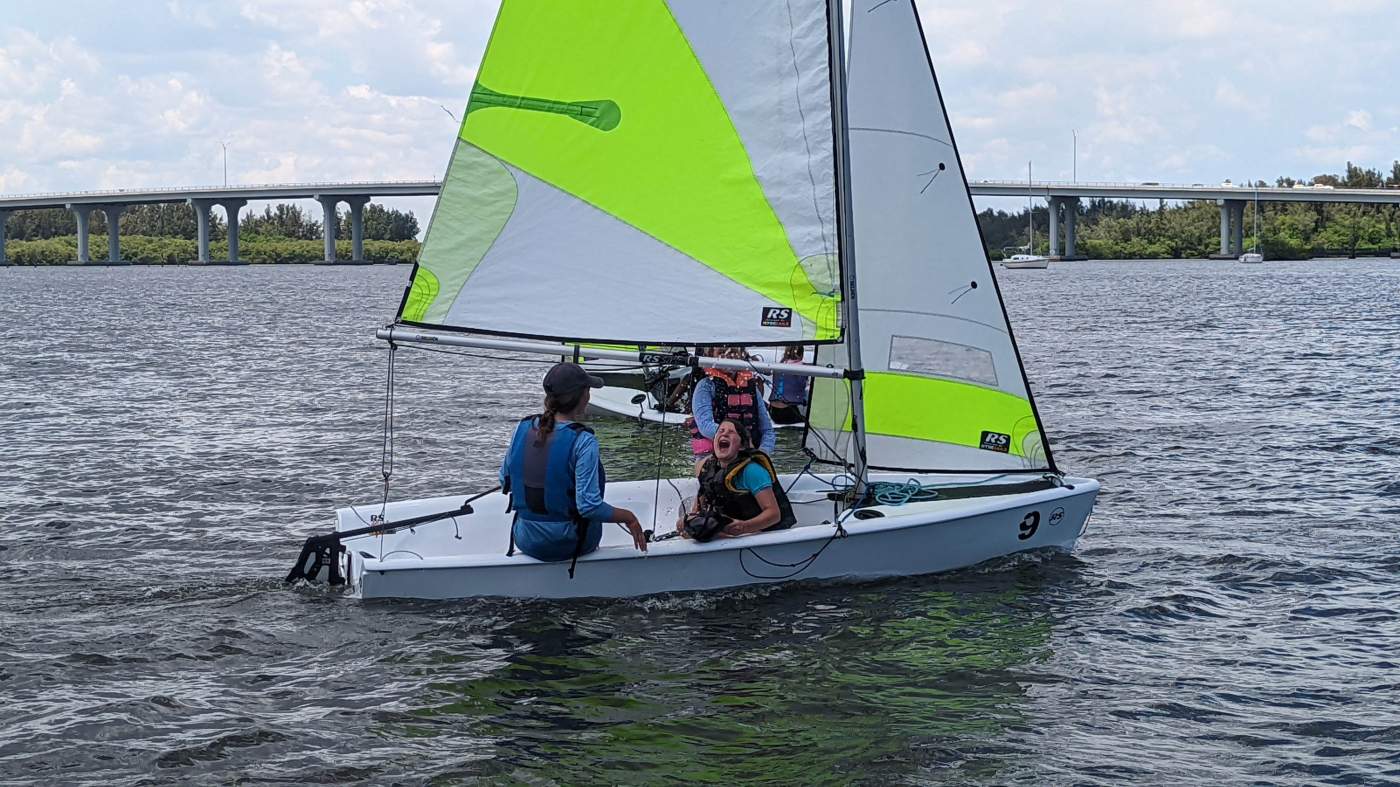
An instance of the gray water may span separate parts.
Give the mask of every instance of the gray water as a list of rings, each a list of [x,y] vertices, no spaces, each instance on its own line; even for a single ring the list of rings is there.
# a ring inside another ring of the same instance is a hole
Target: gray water
[[[1400,527],[1400,261],[1234,264],[1201,262],[1081,263],[999,274],[1059,464],[1105,484],[1090,530],[1073,556],[1024,556],[949,575],[861,585],[814,584],[609,602],[362,603],[322,589],[283,590],[280,581],[304,536],[328,526],[334,506],[379,499],[385,348],[371,336],[398,303],[407,267],[0,269],[0,766],[3,783],[822,783],[1400,783],[1400,560],[1394,543]],[[490,486],[512,419],[533,409],[542,367],[405,351],[398,356],[398,435],[391,493],[400,499]],[[611,476],[641,478],[655,471],[656,432],[617,420],[598,424]],[[783,435],[786,464],[798,461],[791,435]]]

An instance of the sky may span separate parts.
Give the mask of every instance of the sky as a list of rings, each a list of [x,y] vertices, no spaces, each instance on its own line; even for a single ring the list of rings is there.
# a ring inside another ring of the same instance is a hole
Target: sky
[[[216,185],[223,181],[223,141],[230,184],[440,178],[494,14],[494,0],[66,0],[46,3],[0,0],[0,194],[156,186]],[[1347,161],[1385,169],[1400,156],[1400,109],[1394,75],[1400,71],[1400,1],[1389,0],[917,0],[969,178],[1022,178],[1033,160],[1036,179],[1095,181],[1215,182],[1339,172]],[[431,198],[385,201],[417,212],[426,224]]]

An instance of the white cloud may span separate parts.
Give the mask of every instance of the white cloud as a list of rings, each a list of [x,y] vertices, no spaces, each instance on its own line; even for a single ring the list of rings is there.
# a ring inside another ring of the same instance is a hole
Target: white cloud
[[[1149,4],[1161,29],[1181,38],[1192,39],[1207,39],[1225,36],[1235,33],[1250,20],[1238,17],[1232,5],[1212,0],[1153,0]]]
[[[1230,80],[1222,78],[1217,84],[1215,94],[1216,102],[1227,109],[1240,110],[1255,110],[1255,102],[1247,95],[1233,84]]]
[[[248,182],[435,177],[441,174],[458,124],[438,104],[460,115],[495,13],[494,0],[235,0],[230,4],[159,0],[158,9],[119,31],[72,24],[71,12],[56,7],[46,28],[42,3],[8,16],[0,33],[0,191],[216,183],[223,176],[219,139],[229,142],[229,179]],[[1400,147],[1400,115],[1383,74],[1400,70],[1399,7],[1379,0],[1324,0],[1315,4],[1212,0],[1084,0],[1051,6],[1018,0],[919,0],[921,17],[970,178],[1024,178],[1027,159],[1034,160],[1037,178],[1068,179],[1073,171],[1071,129],[1078,129],[1078,178],[1205,182],[1340,170],[1346,160],[1386,169]]]

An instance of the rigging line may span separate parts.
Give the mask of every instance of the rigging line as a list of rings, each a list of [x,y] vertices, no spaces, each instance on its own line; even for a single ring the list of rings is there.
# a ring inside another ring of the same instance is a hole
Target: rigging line
[[[667,430],[664,423],[658,430],[656,472],[652,520],[652,534],[656,532],[659,509],[659,492],[661,482],[665,440]],[[670,376],[671,367],[658,365],[657,369],[660,373],[663,396],[660,400],[664,410],[665,402],[669,400]],[[649,390],[643,392],[644,399],[641,406],[645,408],[651,395]],[[639,422],[643,422],[639,413]]]
[[[769,580],[784,580],[792,578],[808,569],[837,538],[844,537],[846,533],[838,521],[833,532],[816,552],[806,558],[793,563],[782,563],[768,560],[751,548],[744,548],[739,551],[739,560],[741,568],[750,578]],[[757,574],[749,570],[744,559],[745,553],[751,553],[756,559],[774,568],[790,568],[794,570],[784,575],[771,575]]]
[[[386,380],[386,395],[381,458],[381,473],[383,480],[383,496],[380,515],[382,519],[386,511],[390,490],[390,480],[393,472],[394,450],[394,383],[396,344],[390,341]]]
[[[381,473],[383,481],[383,492],[380,512],[378,517],[381,522],[385,521],[390,489],[390,482],[393,466],[393,434],[395,357],[398,345],[391,340],[388,344],[389,351],[386,378],[384,419],[381,449]],[[384,538],[378,539],[380,552],[379,559],[384,560]],[[356,508],[352,507],[357,517],[364,521]]]

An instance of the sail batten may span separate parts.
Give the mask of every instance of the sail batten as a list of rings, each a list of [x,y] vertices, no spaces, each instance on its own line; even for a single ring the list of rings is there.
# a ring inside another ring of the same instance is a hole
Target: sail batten
[[[665,344],[766,344],[838,342],[842,335],[836,240],[826,0],[755,4],[744,0],[649,0],[604,4],[583,0],[504,0],[468,108],[399,321],[444,329],[576,341]]]

